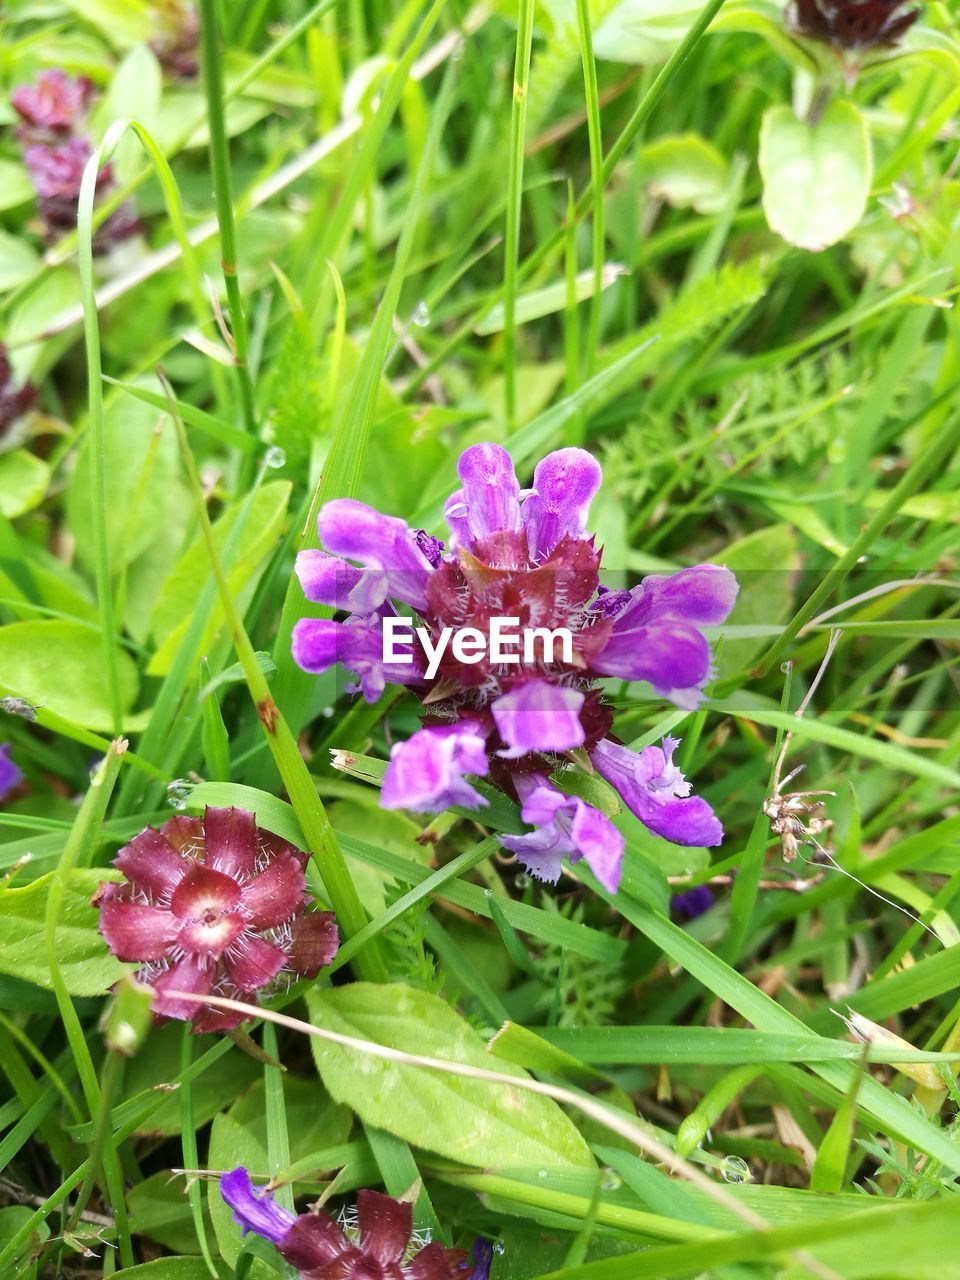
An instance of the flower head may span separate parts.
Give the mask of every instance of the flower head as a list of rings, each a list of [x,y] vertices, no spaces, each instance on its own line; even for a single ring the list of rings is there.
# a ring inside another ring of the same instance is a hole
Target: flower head
[[[833,45],[845,51],[895,45],[899,39],[920,16],[921,8],[903,8],[907,0],[795,0],[795,28],[798,33]]]
[[[188,0],[161,0],[153,8],[156,33],[149,45],[166,73],[175,79],[188,79],[195,77],[198,71],[199,16],[195,5]]]
[[[19,768],[10,758],[9,754],[10,748],[8,744],[0,744],[0,802],[22,782],[23,774]]]
[[[246,1168],[239,1167],[220,1178],[221,1195],[234,1214],[234,1219],[246,1234],[250,1230],[272,1242],[284,1259],[298,1269],[303,1280],[474,1280],[478,1272],[461,1251],[446,1248],[438,1242],[426,1242],[413,1232],[412,1205],[368,1189],[358,1192],[356,1212],[339,1224],[323,1211],[297,1215],[277,1205],[268,1191],[255,1192]]]
[[[335,956],[339,939],[333,913],[309,910],[304,870],[305,855],[276,836],[256,827],[254,815],[241,809],[207,807],[203,819],[177,815],[158,830],[148,827],[120,851],[114,863],[126,876],[126,882],[102,884],[94,901],[100,908],[100,931],[112,952],[123,961],[143,964],[137,979],[154,987],[154,1011],[160,1016],[192,1020],[195,1032],[227,1029],[241,1023],[243,1015],[205,1007],[201,998],[192,1003],[167,994],[176,991],[254,1001],[256,992],[272,985],[283,971],[312,977]]]
[[[631,590],[607,591],[599,582],[601,556],[587,527],[590,505],[601,484],[601,469],[590,453],[578,448],[559,449],[536,464],[530,489],[522,490],[508,452],[489,442],[468,447],[457,463],[460,486],[444,504],[448,542],[348,498],[329,502],[317,516],[321,549],[300,553],[296,570],[308,599],[348,613],[343,621],[303,619],[293,631],[293,657],[306,671],[323,672],[338,662],[358,674],[358,688],[373,702],[388,684],[404,684],[419,696],[427,711],[423,728],[392,750],[381,797],[384,805],[436,813],[452,805],[477,808],[487,802],[465,775],[481,776],[521,804],[522,816],[536,831],[502,839],[535,876],[556,882],[563,858],[585,858],[608,889],[617,886],[624,840],[609,819],[584,801],[566,795],[548,782],[551,772],[586,754],[651,831],[684,843],[718,843],[722,830],[705,802],[689,797],[689,787],[671,762],[671,742],[636,755],[609,740],[613,711],[602,701],[601,677],[647,681],[658,694],[685,708],[695,707],[711,674],[711,649],[702,628],[724,622],[737,596],[737,582],[730,570],[709,564],[646,578]],[[395,661],[384,634],[400,603],[419,617],[419,635],[407,662]],[[510,661],[488,644],[494,619],[513,621],[525,644]],[[482,638],[471,662],[448,638],[458,633]],[[558,657],[556,638],[566,636]]]
[[[66,134],[73,130],[85,113],[93,91],[93,84],[86,76],[70,77],[62,69],[53,68],[39,73],[33,83],[18,86],[11,94],[11,103],[22,122],[19,133],[22,140],[43,140]]]

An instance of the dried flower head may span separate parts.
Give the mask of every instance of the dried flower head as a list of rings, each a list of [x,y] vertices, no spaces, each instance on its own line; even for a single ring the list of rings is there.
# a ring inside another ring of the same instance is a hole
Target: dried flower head
[[[203,820],[178,814],[158,830],[148,827],[120,851],[114,863],[126,876],[126,883],[103,883],[94,900],[100,909],[100,932],[118,959],[144,965],[136,977],[155,989],[154,1011],[160,1016],[192,1020],[195,1032],[229,1029],[243,1020],[241,1015],[166,995],[174,991],[221,996],[255,1003],[257,991],[272,987],[283,972],[312,977],[334,957],[340,940],[332,912],[309,910],[304,870],[305,855],[275,835],[256,827],[254,815],[241,809],[207,807]]]
[[[597,681],[604,676],[647,681],[658,694],[685,708],[694,708],[711,673],[711,651],[702,627],[723,622],[735,601],[738,583],[728,569],[704,564],[666,576],[650,576],[631,590],[608,591],[599,583],[600,553],[586,527],[589,508],[602,480],[598,462],[582,448],[563,448],[538,462],[531,489],[522,492],[508,453],[496,443],[468,447],[457,464],[462,487],[444,505],[450,535],[448,543],[351,499],[331,501],[318,514],[321,550],[302,552],[295,567],[308,599],[349,612],[345,621],[302,619],[293,632],[294,659],[308,672],[321,672],[338,662],[355,672],[366,700],[375,701],[387,683],[408,685],[425,705],[424,727],[392,750],[381,797],[383,806],[435,813],[453,805],[476,809],[487,802],[466,776],[485,777],[521,805],[522,817],[536,830],[501,840],[536,877],[555,883],[565,855],[573,862],[582,857],[611,892],[618,887],[624,842],[605,813],[553,786],[549,775],[569,760],[587,757],[649,830],[679,844],[714,845],[722,839],[722,828],[707,804],[696,797],[673,761],[676,739],[635,753],[611,738],[612,710],[605,704]],[[422,638],[412,664],[384,660],[384,621],[395,613],[394,600],[417,612],[436,652],[441,637],[472,628],[482,636],[494,618],[516,619],[522,632],[567,630],[570,652],[536,650],[509,664],[487,654],[472,662],[460,661],[453,645],[444,650],[432,675]]]
[[[255,1192],[246,1168],[239,1167],[220,1178],[221,1195],[234,1214],[235,1221],[245,1232],[252,1231],[273,1243],[283,1258],[297,1268],[303,1280],[481,1280],[476,1264],[470,1262],[464,1253],[430,1241],[413,1232],[412,1205],[371,1190],[359,1191],[355,1214],[345,1216],[340,1224],[322,1211],[296,1215],[280,1206],[267,1191]]]
[[[798,33],[829,43],[845,51],[895,45],[901,37],[920,16],[921,8],[903,8],[907,0],[795,0],[794,26]]]

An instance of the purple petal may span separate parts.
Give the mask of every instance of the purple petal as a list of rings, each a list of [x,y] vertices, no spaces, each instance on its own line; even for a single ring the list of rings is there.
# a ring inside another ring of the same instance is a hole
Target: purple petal
[[[10,746],[4,743],[0,748],[0,800],[4,799],[6,795],[14,789],[22,780],[23,776],[22,772],[18,767],[9,757]]]
[[[578,854],[583,856],[601,884],[611,893],[617,893],[620,880],[624,842],[621,834],[609,819],[603,813],[581,800],[577,800],[571,834],[572,841]]]
[[[254,875],[259,851],[259,840],[255,817],[252,812],[233,807],[221,807],[207,806],[203,820],[205,839],[205,865],[235,880],[242,880]]]
[[[711,651],[706,638],[694,626],[681,622],[668,621],[632,629],[616,629],[592,663],[593,669],[602,674],[629,680],[644,680],[650,683],[659,694],[685,707],[696,703],[700,690],[709,678],[711,669]]]
[[[583,536],[591,502],[602,482],[602,471],[596,459],[585,450],[571,447],[553,452],[539,462],[534,472],[533,492],[522,507],[531,557],[538,561],[546,558],[564,536],[578,538]]]
[[[652,588],[655,613],[686,621],[699,626],[718,625],[724,622],[732,609],[738,594],[738,580],[728,568],[711,564],[704,564],[682,570],[669,576],[653,576],[643,581]]]
[[[412,1205],[371,1190],[360,1190],[357,1197],[357,1207],[360,1235],[360,1246],[364,1253],[372,1256],[383,1267],[401,1260],[406,1250],[412,1230]]]
[[[273,858],[265,870],[256,875],[243,887],[241,901],[249,926],[258,931],[276,927],[286,922],[302,908],[305,900],[305,874],[300,860],[291,852],[283,852]]]
[[[555,883],[559,877],[563,855],[568,855],[571,864],[584,857],[602,884],[611,892],[616,892],[619,884],[623,850],[623,837],[606,816],[579,798],[566,795],[553,786],[542,774],[519,775],[515,782],[522,804],[521,814],[525,821],[539,824],[534,832],[520,836],[501,836],[501,843],[515,854],[530,874],[549,883]]]
[[[465,779],[466,774],[485,776],[489,768],[484,739],[480,730],[469,721],[455,725],[428,727],[417,731],[408,740],[393,747],[383,783],[381,805],[387,809],[407,808],[422,812],[440,812],[454,805],[469,808],[484,806],[488,803]]]
[[[459,1251],[445,1248],[439,1240],[429,1242],[403,1269],[404,1280],[488,1280],[488,1273],[481,1273],[464,1261],[466,1256]]]
[[[448,545],[451,551],[455,551],[462,546],[468,548],[472,546],[473,540],[469,530],[466,505],[463,490],[455,490],[445,502],[443,511],[444,517],[450,530]]]
[[[295,570],[307,599],[327,606],[360,614],[370,613],[383,604],[388,594],[387,575],[381,571],[359,569],[340,558],[318,550],[309,550],[298,553],[295,563]]]
[[[171,898],[171,910],[181,923],[177,939],[179,946],[189,953],[218,957],[244,933],[246,926],[241,910],[241,888],[234,879],[210,867],[194,864],[178,885]]]
[[[101,900],[99,930],[110,949],[119,960],[129,962],[150,962],[162,958],[176,939],[179,927],[178,922],[168,909],[147,906],[110,895],[108,890]]]
[[[278,1205],[268,1191],[256,1192],[253,1187],[247,1170],[243,1167],[238,1167],[220,1178],[220,1192],[223,1199],[233,1211],[234,1220],[244,1233],[252,1231],[275,1244],[279,1243],[297,1220],[296,1215]]]
[[[580,691],[555,685],[543,680],[530,680],[492,702],[491,709],[498,731],[507,745],[507,749],[498,753],[507,758],[517,758],[531,751],[561,752],[582,745],[586,737],[579,716],[585,697]]]
[[[703,884],[672,896],[670,900],[671,912],[687,919],[693,919],[703,914],[713,906],[714,900],[713,893],[709,885]]]
[[[339,1226],[324,1212],[315,1212],[298,1216],[286,1235],[277,1245],[284,1259],[302,1272],[312,1274],[341,1258],[346,1265],[338,1273],[343,1277],[350,1277],[355,1273],[348,1269],[349,1263],[355,1261],[362,1263],[362,1254],[352,1246]]]
[[[328,551],[360,562],[365,568],[385,571],[390,594],[420,610],[426,606],[426,585],[433,567],[420,548],[415,534],[404,521],[385,515],[354,499],[337,499],[325,504],[318,514],[318,532],[323,545]]]
[[[702,798],[689,796],[689,784],[672,761],[672,754],[678,744],[675,739],[664,739],[665,750],[651,745],[639,753],[607,740],[602,740],[591,753],[591,759],[600,774],[618,791],[627,807],[654,833],[677,844],[705,847],[721,844],[723,836],[722,827],[707,803]]]
[[[194,994],[201,997],[211,993],[217,964],[211,962],[205,957],[187,955],[166,970],[151,982],[155,993],[153,1010],[156,1015],[182,1020],[191,1020],[196,1018],[204,1007],[201,1000],[191,1001],[168,996],[166,992],[178,992]]]
[[[311,673],[321,673],[338,662],[357,674],[364,697],[369,702],[374,702],[382,693],[386,683],[402,684],[415,683],[420,679],[420,669],[414,652],[411,663],[383,663],[383,636],[380,628],[353,622],[342,623],[320,619],[302,619],[294,627],[292,638],[292,654],[299,667]]]
[[[483,443],[469,447],[460,457],[457,468],[463,486],[462,500],[466,508],[466,525],[472,544],[498,532],[515,532],[521,528],[521,520],[519,500],[520,489],[510,455],[501,446],[491,443]]]

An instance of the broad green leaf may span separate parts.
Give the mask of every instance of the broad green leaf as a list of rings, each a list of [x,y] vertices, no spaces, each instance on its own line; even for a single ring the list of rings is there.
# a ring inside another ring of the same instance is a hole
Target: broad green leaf
[[[730,175],[727,161],[711,143],[696,134],[686,134],[660,138],[643,148],[640,154],[640,172],[649,191],[675,207],[689,207],[706,214],[718,212],[726,203]]]
[[[35,192],[26,170],[22,164],[10,159],[1,159],[0,164],[0,210],[13,208],[35,199]]]
[[[207,579],[210,567],[207,552],[199,534],[168,576],[161,589],[152,616],[153,632],[159,646],[148,668],[151,675],[165,675],[175,655],[183,632],[188,624],[197,598]],[[235,597],[250,581],[262,561],[272,550],[284,527],[287,507],[292,485],[285,481],[275,481],[262,486],[254,498],[252,507],[231,562],[227,580]],[[214,523],[214,539],[221,550],[242,504],[236,503]],[[219,604],[212,612],[204,638],[204,650],[208,647],[224,619]]]
[[[158,1259],[152,1262],[121,1270],[114,1273],[116,1280],[170,1280],[211,1280],[206,1265],[200,1258],[179,1256]]]
[[[145,551],[161,534],[167,534],[170,506],[183,501],[177,477],[178,460],[175,436],[170,422],[154,409],[131,396],[118,394],[104,408],[104,448],[108,498],[106,515],[111,567],[115,572]],[[91,489],[89,440],[82,445],[67,493],[66,511],[80,561],[91,568],[96,561],[90,498]],[[168,557],[174,548],[165,542]],[[146,385],[153,387],[159,385],[150,380]]]
[[[41,459],[36,457],[25,449],[19,449],[0,455],[0,517],[13,518],[35,507],[44,497],[50,478],[50,467]]]
[[[103,678],[103,647],[97,631],[77,621],[20,621],[0,628],[0,690],[27,700],[78,724],[97,731],[112,732],[113,723]],[[116,653],[122,705],[127,710],[137,695],[138,683],[135,665],[124,650]]]
[[[74,11],[82,22],[91,24],[98,28],[114,48],[125,49],[139,43],[148,41],[153,33],[149,8],[145,0],[66,0],[66,7]]]
[[[103,995],[131,966],[121,964],[108,950],[98,931],[98,912],[89,902],[101,880],[119,878],[118,873],[106,868],[74,869],[67,878],[63,906],[57,926],[57,953],[63,977],[70,995],[81,996]],[[46,875],[21,888],[11,887],[0,893],[0,971],[49,989],[50,977],[44,933],[44,923],[50,875]]]
[[[37,1232],[37,1236],[26,1241],[19,1256],[10,1260],[11,1275],[16,1275],[17,1280],[35,1280],[37,1273],[37,1263],[33,1258],[38,1237],[41,1242],[49,1238],[50,1231],[47,1224],[43,1223]],[[0,1247],[4,1247],[11,1238],[25,1226],[32,1216],[33,1209],[25,1205],[14,1204],[0,1208]]]
[[[0,291],[6,291],[31,278],[41,263],[39,256],[28,240],[0,230]],[[0,208],[9,197],[4,185],[4,172],[9,163],[0,161],[0,190],[4,191],[0,199]]]
[[[773,625],[783,623],[790,616],[794,591],[801,564],[796,533],[790,525],[784,523],[770,526],[736,541],[716,557],[717,562],[731,569],[737,576],[739,584],[738,598],[728,620],[730,625]],[[762,638],[728,639],[724,639],[719,653],[718,672],[723,677],[743,669],[768,643]]]
[[[381,1060],[361,1052],[313,1039],[311,1043],[319,1072],[333,1098],[352,1107],[366,1124],[381,1128],[413,1144],[462,1163],[481,1167],[563,1165],[593,1167],[588,1149],[573,1123],[553,1101],[505,1086]],[[316,1026],[404,1051],[523,1077],[526,1073],[489,1053],[475,1030],[439,997],[402,985],[357,984],[309,994],[310,1019]]]
[[[837,99],[831,102],[814,124],[796,118],[791,108],[777,104],[765,113],[760,132],[759,164],[763,180],[763,206],[769,225],[790,244],[816,252],[842,239],[858,224],[866,209],[873,169],[870,139],[865,121],[853,102]]]

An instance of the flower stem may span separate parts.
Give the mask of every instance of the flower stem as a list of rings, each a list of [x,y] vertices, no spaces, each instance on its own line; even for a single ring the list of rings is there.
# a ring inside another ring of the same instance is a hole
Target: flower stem
[[[221,258],[234,345],[239,388],[245,427],[252,436],[255,432],[256,424],[253,387],[248,364],[249,342],[247,323],[240,291],[229,150],[224,107],[224,93],[215,0],[200,0],[201,54],[209,136],[209,149],[221,250]]]
[[[505,238],[504,301],[504,327],[503,332],[505,391],[505,416],[508,432],[514,428],[516,412],[516,338],[515,311],[518,271],[520,220],[521,216],[525,126],[533,27],[533,0],[520,0],[517,36],[510,146]]]

